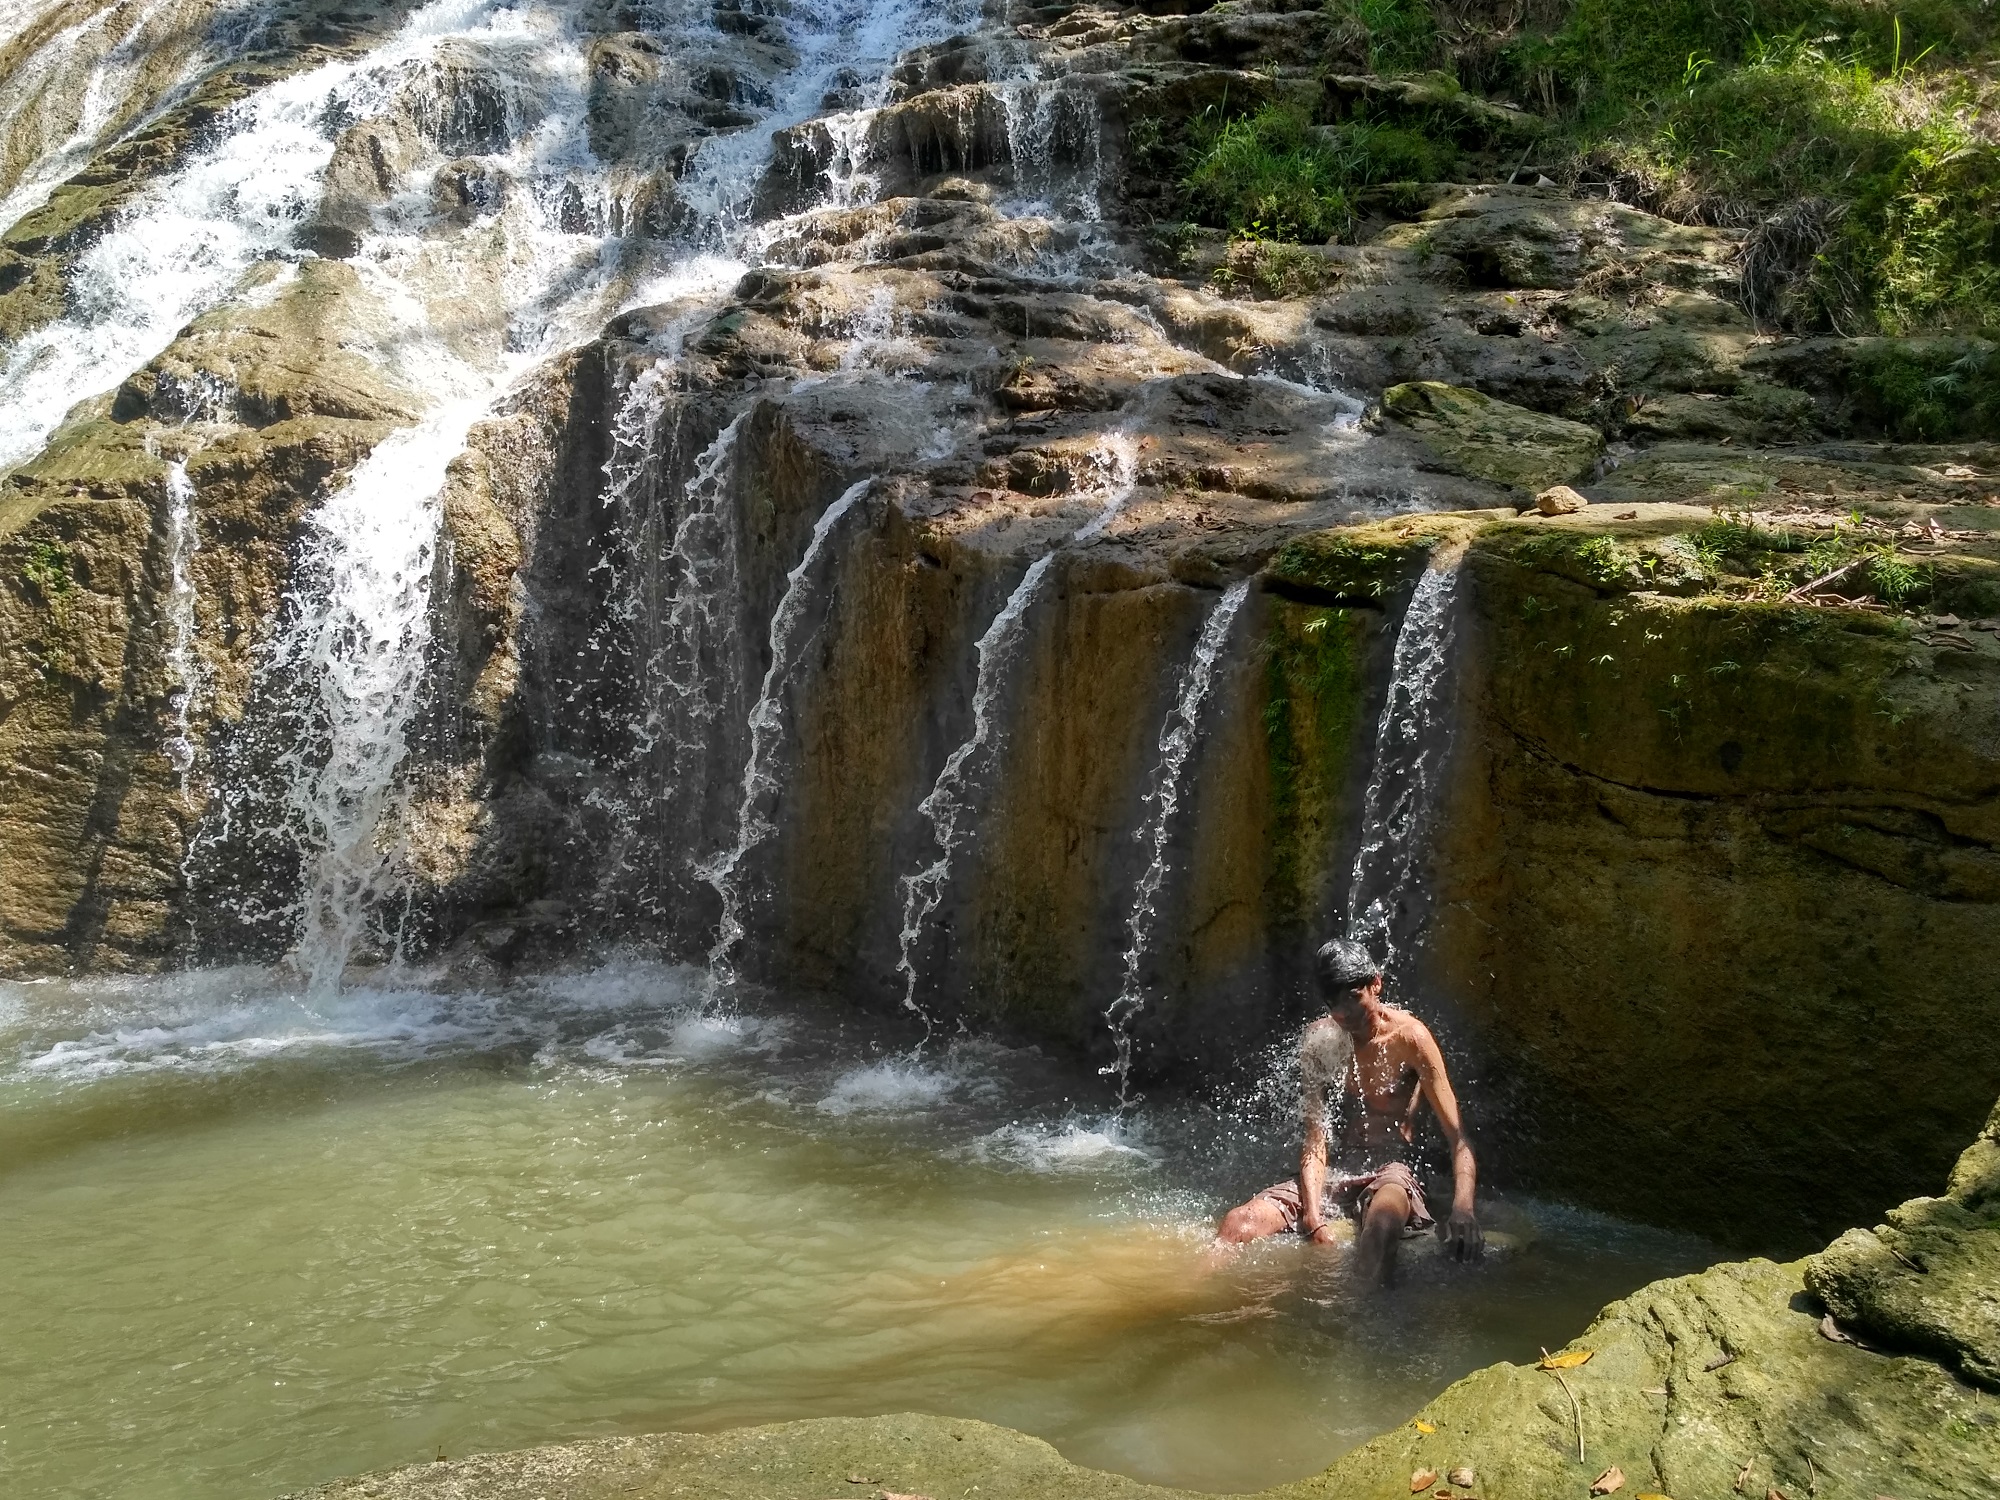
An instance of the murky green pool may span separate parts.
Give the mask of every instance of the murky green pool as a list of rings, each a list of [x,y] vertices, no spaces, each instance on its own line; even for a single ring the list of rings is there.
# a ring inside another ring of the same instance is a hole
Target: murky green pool
[[[358,991],[315,1016],[253,972],[124,984],[0,986],[0,1470],[10,1497],[261,1497],[372,1467],[600,1434],[910,1410],[985,1418],[1045,1437],[1073,1460],[1179,1486],[1240,1490],[1310,1473],[1476,1366],[1567,1341],[1606,1299],[1703,1261],[1702,1246],[1542,1205],[1515,1211],[1516,1240],[1473,1271],[1418,1256],[1394,1293],[1363,1296],[1342,1276],[1339,1254],[1270,1243],[1215,1271],[1205,1248],[1214,1213],[1288,1169],[1283,1139],[1236,1120],[1156,1105],[1119,1131],[1070,1101],[1084,1082],[1032,1054],[967,1042],[913,1063],[863,1023],[798,1012],[702,1019],[675,970],[629,964],[483,996]]]

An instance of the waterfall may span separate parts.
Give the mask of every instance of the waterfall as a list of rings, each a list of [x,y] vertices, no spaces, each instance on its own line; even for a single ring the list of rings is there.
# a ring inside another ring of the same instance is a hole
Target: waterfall
[[[748,414],[738,414],[698,457],[684,491],[684,503],[662,559],[667,588],[663,605],[644,623],[655,632],[646,655],[644,677],[650,692],[640,743],[645,751],[665,742],[677,777],[697,771],[694,759],[706,746],[705,725],[721,711],[716,674],[708,670],[733,631],[733,607],[740,566],[740,534],[730,490],[738,438]]]
[[[1101,117],[1095,96],[1064,89],[1061,80],[1047,81],[1032,77],[1002,83],[999,90],[1014,181],[1014,202],[1019,208],[1041,211],[1048,216],[1096,220],[1102,213],[1098,195],[1102,177]],[[1070,155],[1082,164],[1076,170],[1069,202],[1063,202],[1056,165],[1058,142],[1067,134]]]
[[[1021,633],[1021,622],[1057,555],[1052,549],[1033,562],[977,642],[972,733],[951,753],[918,810],[931,826],[937,856],[916,873],[902,878],[904,902],[897,971],[905,980],[903,1005],[930,1026],[930,1016],[917,1001],[917,950],[926,925],[948,888],[953,860],[964,834],[972,781],[980,767],[974,762],[995,744],[994,705]],[[1099,536],[1128,501],[1135,481],[1136,447],[1130,435],[1121,431],[1106,438],[1091,458],[1101,475],[1102,510],[1066,540],[1070,546]]]
[[[196,0],[116,0],[49,35],[0,85],[0,232],[45,203],[55,187],[74,174],[116,134],[174,101],[214,63],[245,51],[269,18],[261,0],[205,8]],[[0,5],[0,38],[26,34],[35,23],[68,7],[60,1],[35,7]]]
[[[288,753],[291,815],[309,857],[295,962],[315,995],[337,990],[345,966],[402,875],[401,814],[407,793],[399,774],[425,663],[434,554],[445,471],[484,403],[462,399],[380,443],[338,492],[316,512],[294,582],[295,622],[274,648],[273,668],[316,683],[318,737]]]
[[[871,152],[868,136],[879,110],[864,109],[828,117],[824,122],[833,151],[827,169],[828,191],[824,206],[839,208],[861,207],[874,202],[880,188],[880,178],[870,171]]]
[[[322,178],[336,143],[329,119],[363,117],[384,107],[402,67],[431,54],[444,39],[476,34],[480,22],[508,25],[501,0],[436,0],[411,16],[394,39],[361,59],[329,63],[269,85],[227,111],[215,127],[221,139],[189,163],[147,188],[77,260],[70,273],[66,316],[21,336],[0,363],[0,471],[35,453],[75,403],[105,392],[167,347],[189,321],[224,299],[259,261],[298,259],[291,238],[318,203]]]
[[[1158,898],[1169,870],[1168,849],[1185,767],[1198,735],[1202,709],[1212,685],[1216,666],[1234,621],[1250,590],[1250,579],[1233,584],[1211,610],[1180,677],[1174,700],[1157,740],[1160,756],[1146,800],[1152,811],[1134,837],[1150,848],[1150,861],[1135,888],[1127,922],[1127,942],[1122,961],[1123,975],[1119,994],[1104,1012],[1114,1043],[1114,1060],[1099,1072],[1117,1078],[1120,1109],[1128,1106],[1133,1040],[1130,1027],[1147,1000],[1140,969],[1152,941]]]
[[[1453,620],[1452,607],[1458,574],[1455,566],[1431,566],[1421,575],[1396,636],[1389,690],[1377,727],[1373,767],[1364,798],[1361,839],[1354,863],[1349,900],[1349,934],[1366,943],[1389,972],[1420,937],[1428,898],[1423,889],[1428,836],[1451,736],[1444,712]]]
[[[203,680],[195,644],[197,631],[196,590],[191,571],[199,540],[193,509],[195,490],[182,459],[169,462],[166,476],[168,589],[164,607],[169,634],[165,665],[172,684],[168,698],[174,726],[164,745],[178,778],[183,804],[194,809],[190,778],[198,755],[191,726]]]
[[[874,480],[868,478],[849,487],[819,517],[801,559],[791,571],[769,626],[769,659],[758,698],[748,717],[749,748],[742,776],[734,846],[698,871],[722,902],[718,933],[708,954],[711,993],[727,990],[734,982],[733,956],[745,933],[738,876],[744,858],[776,830],[763,805],[780,790],[771,759],[781,744],[783,724],[782,693],[794,662],[793,637],[806,613],[812,590],[811,573],[830,535],[850,510],[863,498]]]

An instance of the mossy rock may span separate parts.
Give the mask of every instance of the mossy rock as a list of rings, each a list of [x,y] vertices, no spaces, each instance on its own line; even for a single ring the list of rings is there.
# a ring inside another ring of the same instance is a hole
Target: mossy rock
[[[1852,1333],[1883,1348],[1926,1355],[1953,1367],[1965,1381],[2000,1392],[2000,1107],[1996,1109],[1979,1138],[1961,1157],[1945,1197],[1913,1199],[1890,1212],[1884,1225],[1849,1231],[1807,1265],[1806,1283]]]
[[[1556,484],[1579,480],[1591,472],[1604,449],[1604,438],[1595,428],[1500,401],[1473,390],[1431,380],[1397,385],[1386,390],[1381,403],[1385,415],[1423,441],[1448,468],[1460,473],[1532,492]]]

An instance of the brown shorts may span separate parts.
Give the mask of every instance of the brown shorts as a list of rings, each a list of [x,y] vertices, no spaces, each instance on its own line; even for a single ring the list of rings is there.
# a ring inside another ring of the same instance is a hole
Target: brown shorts
[[[1401,1187],[1410,1199],[1410,1215],[1403,1228],[1406,1234],[1420,1233],[1433,1227],[1423,1190],[1412,1168],[1401,1162],[1390,1162],[1372,1171],[1350,1175],[1330,1175],[1326,1184],[1324,1217],[1331,1217],[1335,1211],[1359,1222],[1364,1216],[1377,1190],[1384,1186]],[[1254,1196],[1274,1202],[1284,1213],[1287,1232],[1299,1229],[1303,1201],[1297,1177],[1262,1190]]]

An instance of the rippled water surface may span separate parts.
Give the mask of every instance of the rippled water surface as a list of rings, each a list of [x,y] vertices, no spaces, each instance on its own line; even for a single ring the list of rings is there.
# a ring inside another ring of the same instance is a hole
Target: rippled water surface
[[[1245,1489],[1310,1473],[1477,1366],[1569,1340],[1606,1299],[1703,1262],[1702,1246],[1538,1204],[1500,1210],[1497,1252],[1476,1270],[1445,1266],[1416,1241],[1402,1287],[1364,1296],[1343,1277],[1340,1252],[1269,1243],[1214,1268],[1205,1243],[1217,1211],[1289,1170],[1283,1137],[1245,1120],[1155,1102],[1115,1128],[1081,1079],[1032,1054],[970,1041],[915,1062],[866,1022],[799,1008],[703,1019],[680,972],[626,964],[486,995],[352,990],[314,1015],[254,972],[124,984],[0,986],[0,1470],[15,1496],[258,1497],[372,1467],[600,1434],[910,1410],[985,1418],[1044,1436],[1074,1461],[1198,1489]]]

